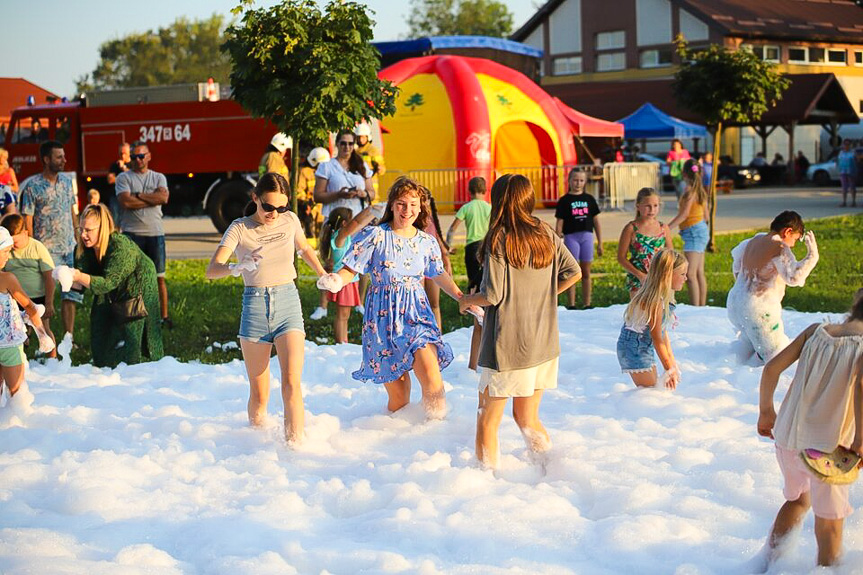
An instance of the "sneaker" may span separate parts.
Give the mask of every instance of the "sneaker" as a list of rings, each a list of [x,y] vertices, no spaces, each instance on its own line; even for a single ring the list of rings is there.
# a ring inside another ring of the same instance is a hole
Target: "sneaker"
[[[317,307],[310,316],[310,320],[318,320],[322,319],[327,316],[327,308]]]
[[[364,315],[364,308],[362,305],[358,305],[354,308],[357,313],[362,316]]]

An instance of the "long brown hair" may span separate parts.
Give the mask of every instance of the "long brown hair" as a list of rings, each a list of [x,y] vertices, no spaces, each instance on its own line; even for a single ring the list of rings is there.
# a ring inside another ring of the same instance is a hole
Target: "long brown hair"
[[[280,174],[273,172],[268,172],[261,177],[253,190],[254,197],[259,198],[264,194],[276,192],[288,196],[288,205],[292,204],[290,186],[286,179]],[[258,209],[253,199],[245,206],[243,215],[247,217],[253,215]]]
[[[490,254],[499,253],[509,265],[520,269],[529,265],[535,269],[545,268],[551,264],[554,256],[554,245],[549,233],[548,226],[532,215],[535,205],[535,195],[532,185],[526,177],[516,174],[505,174],[496,180],[491,189],[491,205],[490,222],[487,234],[480,247],[478,256],[481,262]]]
[[[407,195],[414,195],[420,199],[420,212],[414,223],[414,227],[420,230],[424,230],[426,226],[431,213],[430,202],[431,193],[416,181],[406,176],[401,176],[394,181],[388,193],[388,198],[384,214],[380,221],[381,224],[388,223],[393,221],[393,204],[400,198]]]
[[[319,245],[319,251],[322,261],[329,262],[331,255],[331,240],[340,228],[352,220],[353,216],[352,212],[349,208],[343,207],[337,207],[332,210],[322,227]]]
[[[340,139],[345,135],[350,135],[354,140],[354,146],[348,159],[348,171],[359,175],[366,179],[366,172],[364,162],[361,155],[356,151],[357,143],[357,137],[351,129],[343,129],[338,132],[335,141],[337,146]]]

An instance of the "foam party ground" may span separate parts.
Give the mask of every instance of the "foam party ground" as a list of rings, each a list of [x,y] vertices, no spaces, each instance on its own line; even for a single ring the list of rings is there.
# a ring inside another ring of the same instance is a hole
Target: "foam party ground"
[[[443,373],[450,412],[444,420],[426,422],[416,402],[395,415],[386,414],[384,388],[351,379],[361,359],[360,345],[307,345],[304,378],[306,441],[296,449],[285,444],[281,427],[282,406],[275,377],[266,429],[251,429],[247,423],[248,382],[240,360],[218,366],[172,360],[108,370],[59,362],[29,365],[28,386],[0,411],[0,573],[105,574],[243,574],[464,573],[487,574],[729,574],[754,572],[761,562],[759,552],[783,498],[772,443],[756,435],[759,368],[738,365],[732,350],[733,334],[723,308],[678,307],[679,324],[670,337],[683,375],[677,391],[637,390],[619,370],[615,350],[623,306],[583,311],[560,311],[561,348],[559,388],[546,393],[540,413],[555,445],[543,461],[531,458],[511,417],[501,424],[501,461],[498,471],[480,469],[473,456],[477,376],[466,368],[470,332],[464,329],[445,335],[457,358]],[[796,541],[769,573],[815,572],[813,517],[809,514]],[[860,573],[863,568],[863,512],[846,520],[844,560],[834,573]],[[826,317],[839,322],[841,315],[784,312],[789,336]],[[794,369],[784,373],[775,398],[781,401]],[[863,488],[852,486],[852,506],[863,506]]]

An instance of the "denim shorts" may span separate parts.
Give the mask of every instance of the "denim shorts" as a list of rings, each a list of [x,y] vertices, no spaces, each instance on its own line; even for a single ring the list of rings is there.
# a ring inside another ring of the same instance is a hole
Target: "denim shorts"
[[[705,221],[701,221],[693,226],[680,230],[680,234],[684,242],[683,252],[696,252],[701,253],[705,252],[709,239],[709,227]]]
[[[294,283],[289,283],[275,286],[259,287],[245,287],[243,295],[243,304],[238,337],[256,343],[273,343],[275,339],[291,331],[305,332],[298,289]]]
[[[55,266],[65,265],[72,268],[75,268],[74,255],[74,250],[64,254],[50,253],[50,254]],[[74,288],[69,291],[61,291],[61,300],[71,301],[78,304],[83,303],[84,295],[82,290]]]
[[[133,241],[154,263],[158,277],[164,277],[166,269],[166,257],[165,236],[146,236],[124,231],[124,235]]]
[[[623,326],[621,330],[617,344],[617,353],[620,366],[623,373],[635,373],[648,371],[655,367],[654,348],[649,329],[645,328],[643,332],[639,333]]]

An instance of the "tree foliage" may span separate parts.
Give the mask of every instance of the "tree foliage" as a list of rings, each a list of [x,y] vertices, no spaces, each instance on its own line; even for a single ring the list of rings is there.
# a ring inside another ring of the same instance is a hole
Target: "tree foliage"
[[[697,51],[690,50],[682,37],[677,37],[676,42],[681,61],[671,87],[680,105],[702,116],[713,133],[714,141],[714,165],[709,186],[710,230],[709,251],[715,251],[716,187],[720,146],[723,125],[729,123],[748,124],[756,121],[780,100],[790,81],[779,72],[774,64],[763,61],[750,50],[742,49],[733,51],[716,44]]]
[[[285,0],[270,8],[251,9],[249,0],[245,1],[233,11],[243,14],[241,22],[228,28],[223,48],[230,56],[232,65],[230,77],[234,98],[255,117],[268,119],[293,138],[295,151],[301,142],[319,143],[326,141],[330,132],[352,127],[359,121],[395,114],[396,86],[376,76],[381,54],[371,45],[373,24],[364,6],[356,2],[331,0],[322,12],[314,0]],[[292,181],[296,181],[298,155],[294,154]]]
[[[749,50],[743,49],[733,51],[712,43],[708,48],[696,51],[690,50],[684,40],[678,37],[677,44],[681,62],[672,85],[677,100],[684,107],[702,116],[707,124],[714,127],[721,123],[738,123],[745,124],[757,121],[768,110],[775,105],[790,84],[789,80],[780,73],[775,65],[762,60]]]
[[[496,0],[412,0],[410,13],[407,20],[410,28],[408,33],[411,37],[445,35],[479,35],[499,37],[506,37],[511,33],[513,26],[513,15],[504,3]]]
[[[212,76],[217,82],[227,83],[230,67],[230,59],[220,50],[225,22],[223,15],[213,14],[210,18],[202,20],[189,20],[181,17],[169,26],[134,34],[105,42],[99,48],[100,61],[92,73],[77,80],[78,92],[88,89],[105,89],[201,82]]]

